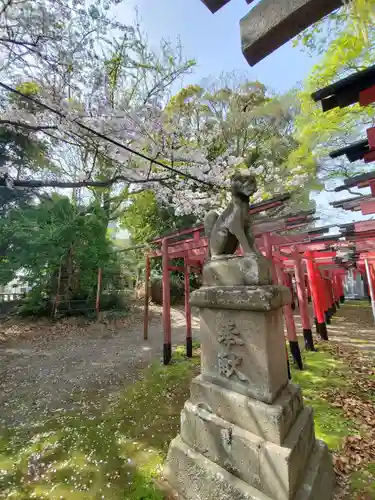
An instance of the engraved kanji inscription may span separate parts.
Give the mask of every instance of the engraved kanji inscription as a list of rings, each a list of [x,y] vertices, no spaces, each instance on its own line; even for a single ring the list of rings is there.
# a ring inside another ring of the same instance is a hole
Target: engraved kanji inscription
[[[227,378],[231,378],[234,374],[243,382],[248,382],[248,378],[239,370],[238,371],[238,366],[240,366],[243,360],[242,358],[233,353],[222,353],[218,355],[218,366],[220,375],[221,375]]]
[[[234,345],[239,345],[241,346],[245,344],[239,336],[239,332],[236,328],[235,324],[231,322],[228,326],[227,329],[219,333],[218,340],[218,342],[222,344],[226,347],[228,348]]]

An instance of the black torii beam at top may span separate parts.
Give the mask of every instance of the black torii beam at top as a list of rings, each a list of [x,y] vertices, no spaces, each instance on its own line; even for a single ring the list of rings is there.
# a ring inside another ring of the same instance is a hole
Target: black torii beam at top
[[[250,10],[250,11],[240,22],[242,49],[244,55],[250,66],[253,66],[289,41],[294,37],[313,24],[340,7],[342,7],[342,0],[262,0]]]
[[[225,5],[231,1],[232,0],[201,0],[208,9],[213,13],[217,12],[219,10]]]
[[[353,211],[360,211],[361,209],[361,203],[364,201],[368,201],[373,199],[372,195],[360,195],[362,196],[358,196],[344,199],[332,202],[330,202],[330,205],[335,208],[340,208],[344,210]],[[339,189],[342,190],[344,189]]]
[[[206,7],[213,13],[217,12],[219,10],[231,1],[232,0],[201,0]],[[245,0],[247,4],[249,4],[253,2],[253,0]]]
[[[316,102],[321,101],[323,113],[338,107],[344,108],[353,104],[358,103],[362,106],[367,106],[375,101],[375,65],[362,71],[354,73],[349,76],[311,94],[312,99]],[[341,148],[330,153],[330,158],[336,158],[345,155],[350,162],[354,162],[359,160],[363,160],[367,163],[375,161],[375,127],[367,129],[367,139],[361,140],[343,148]]]
[[[310,26],[343,5],[342,0],[260,0],[240,22],[242,49],[244,56],[252,67]],[[231,0],[201,0],[213,14],[226,5]],[[249,5],[254,0],[246,0]]]
[[[315,102],[321,101],[323,111],[325,112],[337,107],[344,108],[358,102],[362,105],[369,105],[375,98],[375,92],[372,88],[375,84],[375,65],[362,71],[352,74],[347,77],[313,93],[311,96]]]
[[[357,175],[345,180],[343,185],[336,187],[335,190],[337,192],[343,191],[355,187],[363,188],[366,187],[371,187],[371,185],[375,180],[375,171],[369,172]]]
[[[370,152],[370,148],[369,143],[367,139],[365,139],[354,143],[350,145],[331,152],[329,155],[332,159],[345,155],[350,163],[364,159],[365,155]]]

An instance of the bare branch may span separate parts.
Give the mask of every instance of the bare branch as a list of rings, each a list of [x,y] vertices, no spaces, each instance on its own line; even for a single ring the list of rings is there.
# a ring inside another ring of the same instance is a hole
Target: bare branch
[[[32,125],[22,122],[13,121],[9,120],[4,120],[0,119],[0,124],[3,125],[12,125],[12,126],[24,128],[29,129],[35,131],[40,131],[56,129],[58,128],[57,126],[53,126],[45,125],[47,126],[37,125]]]
[[[2,16],[4,14],[8,7],[10,7],[11,4],[13,0],[8,0],[4,5],[0,12],[0,16]]]
[[[19,45],[24,47],[29,48],[33,47],[34,48],[38,46],[39,45],[35,42],[29,42],[21,40],[18,40],[10,38],[0,38],[0,43],[8,43],[16,45]]]
[[[156,178],[151,180],[145,179],[134,179],[122,176],[117,176],[105,181],[94,181],[86,180],[74,182],[70,182],[47,180],[46,181],[40,180],[13,180],[13,188],[48,188],[48,187],[65,189],[66,188],[95,187],[107,187],[116,183],[125,182],[129,184],[145,184],[151,182],[160,182],[168,180],[170,178]],[[0,187],[5,187],[7,186],[5,178],[0,178]]]

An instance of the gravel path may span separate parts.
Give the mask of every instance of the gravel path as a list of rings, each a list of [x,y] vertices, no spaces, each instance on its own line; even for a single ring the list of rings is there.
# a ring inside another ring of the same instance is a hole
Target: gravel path
[[[47,322],[8,324],[0,321],[0,424],[15,425],[33,421],[45,412],[61,408],[67,409],[79,406],[86,400],[102,400],[125,385],[133,382],[142,376],[142,369],[152,361],[160,359],[162,355],[163,336],[162,331],[161,308],[153,305],[149,329],[149,341],[143,341],[143,311],[140,307],[134,311],[129,318],[107,325],[102,324],[78,325],[76,320],[61,322],[53,325]],[[329,335],[331,340],[354,346],[363,352],[374,353],[375,345],[375,331],[370,307],[364,307],[353,303],[344,306],[338,313],[329,327]],[[171,312],[172,332],[172,339],[174,346],[184,344],[185,338],[185,318],[182,308],[173,308]],[[193,315],[193,337],[198,339],[199,325],[197,316]],[[301,331],[300,318],[295,314],[297,332]]]
[[[151,362],[161,357],[163,341],[161,315],[161,308],[152,307],[148,341],[143,341],[143,311],[140,309],[133,312],[130,318],[108,325],[98,324],[78,326],[76,322],[68,321],[53,325],[41,322],[36,325],[18,324],[7,327],[4,323],[0,325],[3,340],[0,344],[0,406],[2,410],[0,414],[0,423],[8,425],[21,424],[36,418],[46,411],[55,410],[62,407],[67,409],[81,403],[83,393],[93,398],[114,392],[121,387],[134,381],[141,376],[141,369]],[[185,330],[185,317],[182,309],[176,308],[171,310],[172,333],[172,341],[174,345],[184,344]],[[198,333],[198,318],[193,316],[193,336]]]

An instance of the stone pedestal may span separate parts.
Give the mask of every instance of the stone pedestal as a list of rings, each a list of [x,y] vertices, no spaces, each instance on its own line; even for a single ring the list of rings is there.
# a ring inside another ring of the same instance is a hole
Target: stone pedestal
[[[315,439],[313,416],[311,408],[304,408],[300,388],[288,382],[285,346],[281,308],[292,300],[288,288],[269,285],[235,286],[205,286],[192,294],[191,304],[201,310],[202,374],[192,382],[190,399],[186,402],[181,415],[181,433],[171,443],[164,470],[164,477],[171,487],[185,500],[331,500],[333,492],[334,477],[331,459],[325,444]]]

